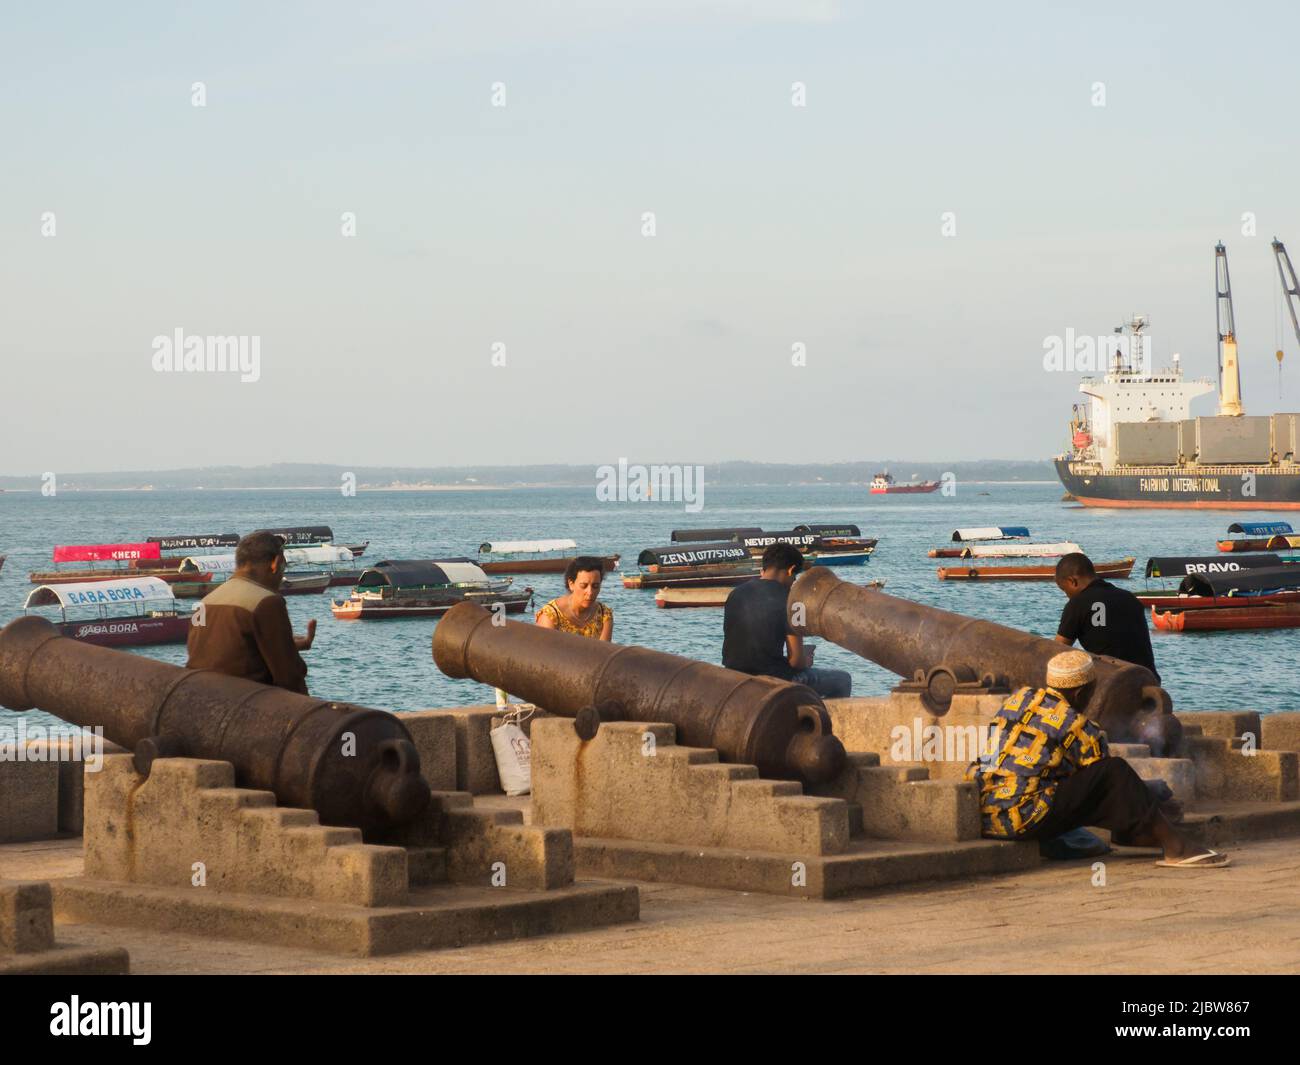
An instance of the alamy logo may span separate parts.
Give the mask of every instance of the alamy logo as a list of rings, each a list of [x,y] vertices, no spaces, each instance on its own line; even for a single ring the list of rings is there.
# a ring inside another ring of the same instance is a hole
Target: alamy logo
[[[54,1036],[130,1036],[134,1045],[148,1045],[151,1040],[151,1003],[119,1002],[111,1003],[83,1002],[74,994],[68,1002],[56,1002],[51,1005],[50,1033]]]
[[[152,368],[157,372],[172,372],[239,373],[241,382],[250,383],[260,380],[260,336],[210,336],[188,335],[178,326],[172,335],[158,335],[153,340]]]
[[[629,465],[627,458],[619,458],[617,466],[605,465],[597,469],[596,497],[600,501],[638,502],[648,501],[685,503],[685,512],[696,513],[703,509],[704,466],[656,465],[648,467],[637,464]]]
[[[1077,336],[1072,328],[1066,328],[1064,336],[1056,335],[1045,337],[1043,343],[1043,369],[1050,372],[1107,372],[1117,356],[1139,376],[1149,376],[1152,364],[1152,337],[1143,333],[1138,343],[1131,343],[1135,338],[1126,334],[1115,334],[1099,336]]]

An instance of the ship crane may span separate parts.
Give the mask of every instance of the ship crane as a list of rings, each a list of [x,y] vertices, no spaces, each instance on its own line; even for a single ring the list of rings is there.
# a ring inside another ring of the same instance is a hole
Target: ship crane
[[[1274,238],[1272,242],[1272,247],[1277,263],[1282,290],[1285,295],[1288,308],[1298,343],[1300,343],[1300,318],[1297,314],[1297,306],[1300,302],[1300,285],[1288,254],[1283,243]],[[1279,382],[1283,354],[1280,341],[1277,356],[1279,366]]]
[[[1219,353],[1219,415],[1235,417],[1245,414],[1241,402],[1240,381],[1230,280],[1225,245],[1220,241],[1215,247],[1216,265],[1216,318]]]

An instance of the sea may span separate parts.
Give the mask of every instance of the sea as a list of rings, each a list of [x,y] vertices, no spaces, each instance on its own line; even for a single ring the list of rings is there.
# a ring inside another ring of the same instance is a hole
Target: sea
[[[600,502],[593,488],[543,487],[339,492],[334,490],[154,491],[62,491],[53,496],[17,491],[0,492],[0,625],[22,615],[31,571],[50,569],[53,545],[142,541],[149,536],[241,532],[268,526],[329,524],[339,542],[370,541],[362,561],[474,556],[483,541],[571,537],[584,552],[621,554],[621,570],[606,579],[602,597],[615,613],[614,640],[715,663],[721,661],[721,609],[658,609],[652,592],[624,589],[618,573],[635,572],[639,550],[669,543],[671,529],[698,526],[755,526],[778,531],[802,523],[853,523],[880,542],[868,565],[836,568],[839,577],[860,582],[883,579],[887,593],[1051,637],[1065,600],[1052,582],[940,582],[927,549],[949,543],[955,528],[994,525],[1025,525],[1035,540],[1078,542],[1095,561],[1135,557],[1134,577],[1121,585],[1140,591],[1146,559],[1153,555],[1212,555],[1231,521],[1287,520],[1281,513],[1093,509],[1063,502],[1059,483],[959,483],[954,494],[871,496],[862,485],[704,487],[702,509],[690,514],[681,502]],[[330,615],[330,598],[348,591],[338,587],[320,595],[287,597],[289,613],[298,632],[316,618],[318,635],[306,657],[312,694],[396,712],[492,702],[492,688],[442,675],[430,655],[435,619],[337,621]],[[1229,633],[1152,633],[1157,665],[1177,708],[1185,710],[1254,710],[1262,713],[1300,710],[1299,629]],[[883,695],[899,680],[894,674],[820,639],[815,662],[851,672],[855,695]],[[515,577],[535,590],[534,609],[565,590],[560,575]],[[183,645],[131,651],[179,665],[186,659]],[[48,726],[56,723],[35,711],[30,718]]]

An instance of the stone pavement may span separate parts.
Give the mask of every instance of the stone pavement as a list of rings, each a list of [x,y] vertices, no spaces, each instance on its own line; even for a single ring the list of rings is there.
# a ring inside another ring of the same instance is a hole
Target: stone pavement
[[[820,902],[656,884],[642,884],[641,922],[574,934],[372,959],[352,959],[308,951],[134,930],[59,924],[59,942],[84,947],[127,946],[135,973],[796,973],[958,973],[988,971],[1026,973],[1300,973],[1300,839],[1249,842],[1229,848],[1235,863],[1229,869],[1192,872],[1156,868],[1151,854],[1131,850],[1106,856],[1104,886],[1094,886],[1092,862],[1049,863],[1034,871],[893,890],[845,900]],[[81,873],[81,840],[71,839],[0,845],[0,878],[45,879]]]

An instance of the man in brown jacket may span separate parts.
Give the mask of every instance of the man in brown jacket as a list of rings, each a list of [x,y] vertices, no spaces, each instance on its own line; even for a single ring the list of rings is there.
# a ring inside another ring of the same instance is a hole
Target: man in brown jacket
[[[312,647],[317,622],[309,620],[306,637],[294,636],[284,597],[277,593],[284,577],[286,563],[281,536],[261,531],[241,538],[235,553],[236,568],[231,577],[201,601],[201,622],[192,626],[188,639],[188,668],[213,670],[306,694],[307,666],[299,653]]]

